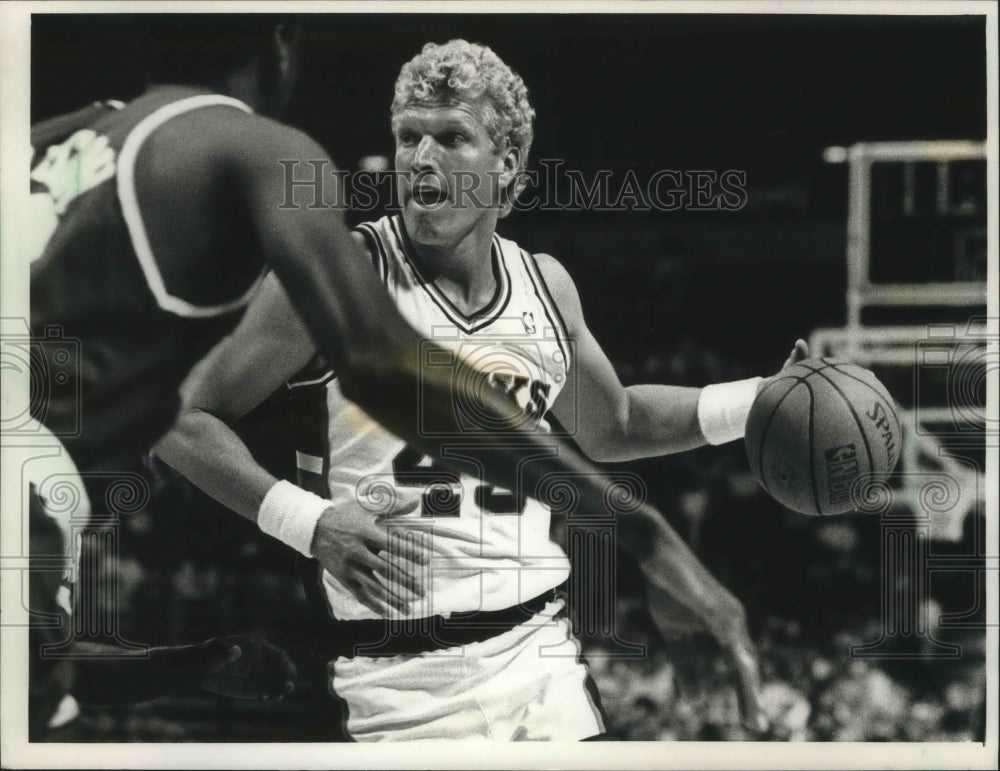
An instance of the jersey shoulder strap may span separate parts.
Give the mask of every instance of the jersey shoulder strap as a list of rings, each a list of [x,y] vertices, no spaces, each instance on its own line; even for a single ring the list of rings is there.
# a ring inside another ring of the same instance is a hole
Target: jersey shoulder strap
[[[148,285],[161,309],[181,316],[195,318],[205,318],[223,315],[245,307],[256,291],[264,273],[241,297],[215,306],[199,306],[173,295],[167,289],[151,245],[139,205],[135,185],[135,166],[137,157],[144,143],[153,132],[171,119],[195,109],[212,106],[230,106],[250,114],[253,110],[241,100],[218,94],[201,94],[174,101],[160,107],[138,122],[126,137],[118,157],[116,178],[119,203],[132,245]]]
[[[526,288],[536,299],[538,305],[541,309],[547,326],[563,354],[566,368],[570,368],[572,348],[567,326],[562,316],[534,255],[520,247],[516,243],[502,239],[510,247],[517,250],[517,261],[519,265],[521,275],[525,278]]]
[[[365,222],[358,225],[354,230],[361,234],[372,259],[373,266],[384,284],[388,284],[390,273],[390,266],[394,259],[396,249],[391,231],[390,217],[386,216],[372,222]]]

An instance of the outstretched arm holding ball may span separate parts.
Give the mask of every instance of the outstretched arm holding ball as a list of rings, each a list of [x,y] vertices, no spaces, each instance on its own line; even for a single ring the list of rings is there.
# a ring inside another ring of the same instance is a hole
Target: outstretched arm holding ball
[[[549,255],[540,254],[535,257],[573,340],[576,361],[567,384],[553,406],[553,411],[563,424],[576,426],[575,440],[591,460],[606,462],[624,461],[682,452],[709,444],[723,444],[743,437],[747,416],[756,395],[771,379],[756,378],[698,388],[655,384],[624,386],[600,345],[587,326],[576,287],[566,269]],[[808,345],[803,339],[797,339],[783,367],[789,366],[808,357]],[[577,404],[587,404],[587,419],[578,421],[573,411]]]
[[[552,257],[537,254],[537,260],[575,345],[576,366],[571,369],[570,380],[553,406],[554,414],[565,424],[575,425],[577,443],[590,458],[600,461],[620,461],[680,452],[709,444],[720,444],[743,437],[747,416],[758,393],[771,381],[760,378],[712,385],[702,389],[664,385],[623,386],[606,355],[586,325],[576,287],[566,270]],[[653,622],[668,639],[679,610],[716,639],[734,669],[743,722],[753,730],[765,730],[766,722],[759,704],[760,681],[756,651],[746,627],[746,613],[741,603],[713,577],[674,529],[656,512],[644,507],[633,515],[619,517],[618,540],[623,548],[637,557],[648,582],[648,604]],[[808,357],[808,345],[800,338],[793,346],[784,368]],[[572,411],[577,403],[588,405],[587,419],[577,422]]]

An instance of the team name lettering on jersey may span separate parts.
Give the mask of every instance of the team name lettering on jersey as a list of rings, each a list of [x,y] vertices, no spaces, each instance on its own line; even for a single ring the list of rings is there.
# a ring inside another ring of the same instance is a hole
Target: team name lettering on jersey
[[[538,380],[532,380],[527,377],[508,373],[492,372],[487,375],[487,381],[489,385],[515,401],[525,418],[537,425],[548,410],[548,403],[547,398],[551,390],[551,384]]]

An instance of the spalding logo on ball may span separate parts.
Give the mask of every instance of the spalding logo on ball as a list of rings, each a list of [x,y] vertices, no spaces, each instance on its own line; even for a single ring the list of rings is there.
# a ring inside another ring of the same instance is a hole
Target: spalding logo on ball
[[[891,395],[871,371],[845,361],[824,358],[804,360],[785,368],[758,394],[747,419],[745,444],[750,466],[762,487],[778,501],[792,510],[811,515],[835,515],[854,510],[861,499],[864,477],[890,474],[897,464],[902,444],[902,429]]]

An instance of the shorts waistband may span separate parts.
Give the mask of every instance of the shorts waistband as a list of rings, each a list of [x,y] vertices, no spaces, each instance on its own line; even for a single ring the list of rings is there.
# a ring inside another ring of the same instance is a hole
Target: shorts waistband
[[[412,655],[485,641],[502,634],[529,620],[558,597],[557,588],[553,588],[521,604],[498,611],[478,611],[452,614],[447,619],[439,615],[415,619],[372,619],[346,621],[336,620],[331,625],[327,657]]]

